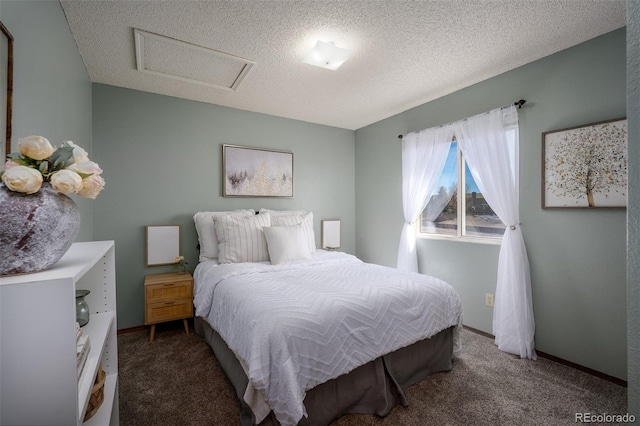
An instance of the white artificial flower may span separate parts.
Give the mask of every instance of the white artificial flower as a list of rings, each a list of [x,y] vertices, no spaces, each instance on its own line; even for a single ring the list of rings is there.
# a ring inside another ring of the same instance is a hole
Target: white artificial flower
[[[105,180],[98,174],[94,174],[82,180],[83,187],[76,193],[83,197],[88,198],[95,199],[100,192],[105,186]]]
[[[43,180],[42,174],[38,170],[28,167],[20,165],[13,166],[6,170],[2,176],[2,181],[10,190],[23,193],[30,194],[38,192],[42,184]]]
[[[51,175],[50,181],[53,189],[60,193],[67,194],[71,193],[75,193],[79,191],[83,188],[83,184],[82,179],[78,173],[68,170],[61,170]]]
[[[87,161],[89,161],[88,153],[82,148],[71,141],[66,141],[67,145],[73,148],[73,153],[74,163],[76,164],[81,163]]]
[[[24,138],[20,138],[18,142],[18,149],[21,154],[29,158],[36,160],[43,160],[51,156],[54,151],[54,148],[46,138],[39,136],[29,136]]]
[[[11,160],[7,160],[5,163],[4,168],[4,170],[8,170],[9,168],[14,167],[20,165],[20,164],[15,162]]]
[[[67,169],[76,172],[86,174],[93,174],[98,175],[102,173],[103,171],[98,164],[92,161],[87,160],[82,162],[70,165]]]

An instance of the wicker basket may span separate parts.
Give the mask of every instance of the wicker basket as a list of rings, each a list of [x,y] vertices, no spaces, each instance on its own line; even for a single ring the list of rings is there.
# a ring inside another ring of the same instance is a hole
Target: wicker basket
[[[103,402],[104,398],[104,386],[106,378],[106,373],[101,367],[98,371],[97,375],[88,404],[85,416],[83,421],[86,421],[95,415],[98,410]]]

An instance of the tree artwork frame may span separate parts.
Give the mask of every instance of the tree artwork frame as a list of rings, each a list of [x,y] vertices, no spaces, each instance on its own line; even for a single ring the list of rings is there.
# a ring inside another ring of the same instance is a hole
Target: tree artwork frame
[[[293,163],[293,152],[288,152],[242,146],[223,144],[222,149],[223,166],[222,171],[222,187],[223,197],[269,197],[294,198]]]
[[[542,133],[542,209],[566,208],[589,209],[625,209],[627,204],[627,172],[628,168],[627,153],[627,118],[618,118],[579,126],[546,132]]]

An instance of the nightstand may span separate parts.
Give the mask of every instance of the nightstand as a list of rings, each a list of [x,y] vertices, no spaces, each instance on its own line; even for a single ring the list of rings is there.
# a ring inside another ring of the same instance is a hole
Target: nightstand
[[[156,324],[164,322],[182,319],[187,334],[189,334],[189,327],[187,319],[193,317],[194,313],[193,308],[193,279],[190,273],[166,273],[162,274],[153,274],[145,276],[145,325],[151,325],[150,338],[150,343],[154,340]]]

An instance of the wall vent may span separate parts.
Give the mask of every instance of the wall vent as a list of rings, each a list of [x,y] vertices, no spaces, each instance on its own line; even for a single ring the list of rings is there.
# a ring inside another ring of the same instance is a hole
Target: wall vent
[[[134,34],[137,70],[143,72],[224,90],[235,91],[255,64],[255,62],[229,54],[145,31],[134,29]]]

